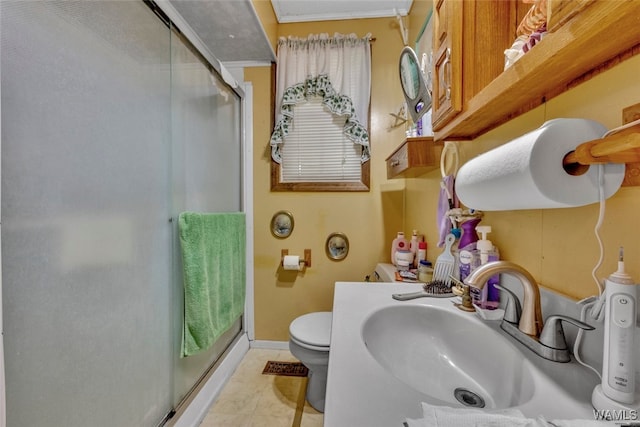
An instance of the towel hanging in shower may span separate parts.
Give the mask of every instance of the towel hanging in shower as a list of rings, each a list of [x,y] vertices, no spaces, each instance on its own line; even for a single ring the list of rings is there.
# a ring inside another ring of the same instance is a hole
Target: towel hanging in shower
[[[246,226],[245,213],[206,213],[184,212],[179,215],[179,231],[182,254],[184,281],[184,324],[181,357],[195,354],[210,347],[244,313],[246,272],[245,268],[246,260],[245,246]]]

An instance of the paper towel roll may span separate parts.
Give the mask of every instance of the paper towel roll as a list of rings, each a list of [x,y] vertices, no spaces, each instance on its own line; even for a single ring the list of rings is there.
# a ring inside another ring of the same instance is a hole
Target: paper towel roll
[[[563,158],[580,144],[587,141],[600,138],[606,133],[607,129],[595,121],[584,119],[555,119],[546,122],[539,128],[470,160],[461,167],[456,177],[455,190],[460,201],[470,208],[484,211],[573,207],[594,203],[599,200],[598,185],[598,166],[591,166],[584,175],[574,176],[570,175],[563,169]],[[605,198],[611,197],[619,188],[625,175],[625,164],[606,164],[604,168],[604,180]]]
[[[300,258],[299,256],[289,255],[285,255],[283,261],[283,266],[284,270],[293,270],[300,271],[301,269],[300,262]]]

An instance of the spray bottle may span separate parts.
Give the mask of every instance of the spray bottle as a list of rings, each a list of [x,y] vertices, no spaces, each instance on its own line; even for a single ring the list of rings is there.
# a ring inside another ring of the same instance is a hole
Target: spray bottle
[[[459,270],[459,278],[462,282],[478,265],[477,260],[475,256],[476,244],[478,240],[478,236],[476,232],[476,226],[481,220],[481,218],[472,218],[462,223],[461,227],[463,232],[459,242],[457,256],[457,262]]]

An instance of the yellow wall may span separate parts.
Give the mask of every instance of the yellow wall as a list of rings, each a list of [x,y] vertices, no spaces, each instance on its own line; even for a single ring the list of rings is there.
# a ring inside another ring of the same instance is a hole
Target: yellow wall
[[[414,0],[411,7],[410,12],[408,17],[404,18],[406,24],[409,31],[408,43],[411,47],[415,47],[416,42],[424,26],[427,17],[432,9],[433,4],[433,0]]]
[[[307,312],[332,309],[333,287],[336,280],[361,281],[372,272],[377,262],[387,261],[390,243],[396,231],[404,229],[404,182],[387,182],[385,159],[403,139],[405,127],[388,129],[395,120],[389,113],[397,113],[403,103],[397,68],[398,55],[403,45],[396,18],[383,18],[348,21],[329,21],[299,24],[282,24],[278,26],[278,36],[296,35],[305,37],[312,33],[355,33],[361,37],[370,32],[376,39],[372,46],[372,80],[370,141],[371,147],[371,191],[362,193],[271,192],[269,187],[270,165],[268,143],[272,125],[269,121],[270,72],[268,68],[245,68],[245,80],[252,81],[254,89],[254,137],[255,283],[255,310],[256,338],[262,340],[288,340],[288,325],[296,317]],[[288,249],[289,253],[301,255],[306,247],[312,250],[312,267],[302,275],[278,269],[281,249]],[[333,232],[346,232],[350,242],[350,252],[346,259],[337,263],[326,257],[324,247],[327,236]],[[295,217],[295,227],[291,237],[282,240],[273,237],[268,229],[272,214],[281,209],[290,211]]]
[[[276,53],[278,36],[278,23],[277,18],[269,0],[252,0],[252,4],[261,24],[267,38],[274,52]]]
[[[428,259],[434,259],[441,251],[434,244],[437,238],[436,212],[440,175],[438,170],[415,179],[386,180],[385,158],[404,140],[404,127],[390,128],[393,122],[392,114],[404,103],[396,68],[402,40],[395,18],[271,25],[264,27],[270,40],[289,35],[306,36],[311,33],[355,33],[360,36],[370,32],[376,39],[372,48],[371,149],[371,191],[367,193],[301,193],[269,192],[270,163],[268,142],[272,125],[269,114],[271,90],[270,68],[262,67],[245,69],[245,79],[254,83],[254,171],[255,311],[256,339],[288,341],[288,325],[296,316],[313,311],[331,310],[335,281],[361,281],[372,272],[377,262],[388,262],[390,244],[398,230],[409,234],[414,227],[426,235],[429,244]],[[597,206],[570,209],[487,213],[483,223],[493,225],[492,241],[499,247],[503,258],[522,264],[544,285],[577,298],[594,294],[597,290],[589,275],[599,255],[592,230],[597,218]],[[610,128],[621,124],[621,108],[640,101],[640,83],[635,77],[640,66],[640,57],[636,57],[472,142],[459,143],[464,160],[537,127],[547,119],[562,117],[582,117],[595,119]],[[600,276],[613,270],[618,246],[625,245],[628,269],[633,276],[640,279],[640,266],[637,262],[640,251],[640,228],[636,225],[635,216],[640,207],[639,188],[624,188],[607,202],[607,214],[602,234],[608,253]],[[301,254],[306,247],[312,249],[312,266],[303,275],[279,270],[280,250],[287,248],[291,254]],[[346,233],[350,241],[350,254],[339,263],[328,259],[324,251],[325,238],[334,230]],[[295,219],[295,228],[290,238],[279,240],[270,234],[269,223],[273,213],[283,209],[292,212]],[[412,45],[428,11],[423,0],[416,0],[408,23]],[[272,9],[255,7],[261,19],[273,19]],[[266,2],[254,0],[254,4]]]
[[[516,262],[526,267],[542,285],[577,299],[598,293],[598,288],[591,276],[600,254],[597,241],[593,232],[598,216],[598,204],[578,208],[495,212],[486,212],[482,224],[493,226],[491,239],[500,250],[502,258]],[[497,146],[540,126],[546,120],[564,117],[576,117],[596,120],[611,129],[622,124],[622,109],[640,102],[640,82],[637,77],[640,66],[640,56],[635,56],[612,69],[551,100],[544,105],[472,141],[458,143],[464,161],[482,152]],[[598,277],[606,276],[615,270],[619,245],[625,247],[627,270],[636,280],[640,280],[640,228],[636,219],[640,208],[640,187],[623,187],[614,196],[607,200],[605,220],[601,230],[601,235],[605,249],[605,260],[598,272]],[[407,224],[413,224],[431,234],[436,232],[432,214],[435,210],[440,175],[439,171],[407,181]]]

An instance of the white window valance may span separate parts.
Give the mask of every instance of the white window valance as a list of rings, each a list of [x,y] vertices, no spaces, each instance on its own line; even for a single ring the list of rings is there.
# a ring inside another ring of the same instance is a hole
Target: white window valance
[[[354,34],[345,35],[337,34],[332,38],[325,34],[311,35],[306,39],[294,37],[280,38],[278,45],[276,96],[276,121],[270,143],[272,148],[272,157],[277,163],[281,161],[280,146],[292,127],[294,119],[292,106],[316,96],[322,97],[323,103],[333,114],[345,117],[344,133],[354,143],[362,145],[361,162],[369,160],[368,114],[370,98],[371,70],[370,34],[360,39]]]

